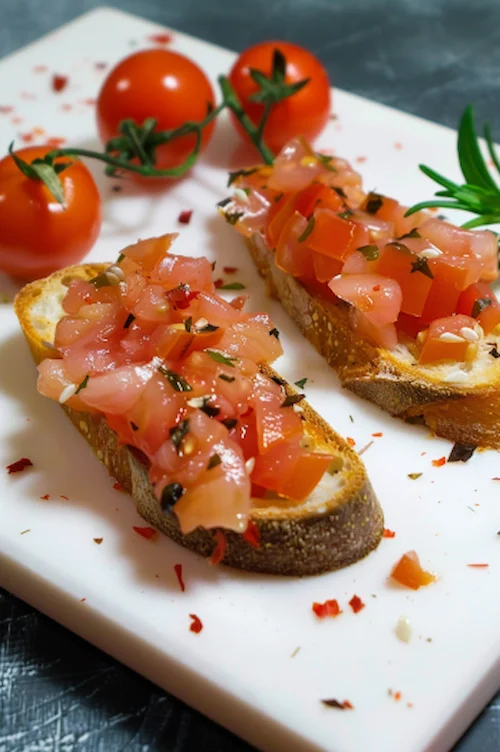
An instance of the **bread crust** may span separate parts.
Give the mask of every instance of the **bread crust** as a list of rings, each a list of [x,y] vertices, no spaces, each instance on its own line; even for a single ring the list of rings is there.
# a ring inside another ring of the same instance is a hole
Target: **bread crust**
[[[342,386],[375,404],[392,415],[414,422],[423,422],[438,435],[456,442],[475,444],[500,450],[500,412],[494,405],[500,406],[500,374],[494,383],[453,385],[445,382],[439,373],[402,360],[391,352],[375,346],[356,336],[350,325],[348,306],[312,296],[300,282],[277,267],[274,261],[274,254],[266,245],[261,235],[256,234],[245,240],[251,256],[260,274],[265,280],[269,294],[278,299],[300,330],[339,375]]]
[[[308,437],[316,448],[330,449],[337,459],[339,467],[337,474],[339,483],[334,495],[329,500],[297,502],[289,500],[268,500],[252,509],[251,518],[260,530],[260,548],[252,547],[242,536],[226,530],[227,545],[224,561],[227,565],[249,571],[292,576],[311,575],[344,567],[364,557],[378,545],[382,536],[384,523],[382,510],[371,486],[360,458],[329,425],[303,401],[304,426]],[[147,522],[177,542],[203,556],[211,556],[215,547],[214,531],[199,528],[188,535],[181,533],[175,512],[164,513],[149,484],[147,469],[129,447],[119,444],[117,436],[102,416],[82,412],[63,406],[69,418],[84,437],[98,458],[133,497],[138,512]],[[16,298],[15,310],[36,363],[54,354],[50,344],[53,340],[55,324],[50,315],[42,317],[39,302],[49,297],[61,300],[66,289],[64,283],[73,278],[89,279],[105,269],[105,265],[86,265],[67,269],[27,285]],[[263,366],[261,371],[271,376],[278,376],[269,366]],[[296,391],[286,384],[287,393],[292,394]]]

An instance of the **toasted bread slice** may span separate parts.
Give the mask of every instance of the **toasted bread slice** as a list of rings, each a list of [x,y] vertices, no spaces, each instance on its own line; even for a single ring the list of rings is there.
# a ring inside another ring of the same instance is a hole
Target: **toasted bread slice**
[[[491,354],[492,347],[500,347],[500,338],[489,335],[471,362],[464,364],[419,365],[410,347],[400,345],[393,351],[385,350],[357,337],[349,324],[349,305],[313,297],[298,280],[279,269],[274,262],[274,253],[266,245],[261,235],[255,234],[246,242],[260,275],[266,280],[269,294],[277,298],[305,336],[338,373],[343,386],[374,403],[389,413],[413,422],[423,422],[437,434],[453,441],[500,449],[500,360]]]
[[[311,575],[346,566],[365,556],[379,544],[383,530],[383,514],[358,455],[303,401],[305,437],[313,448],[332,453],[332,468],[322,479],[308,499],[300,502],[279,497],[255,500],[251,517],[260,530],[260,548],[253,547],[240,535],[227,530],[227,547],[223,563],[245,570],[286,575]],[[117,479],[133,497],[139,513],[148,523],[188,548],[204,556],[210,556],[215,546],[214,531],[200,528],[185,536],[181,533],[175,512],[164,513],[153,493],[146,469],[129,447],[121,445],[103,417],[76,411],[63,405],[65,411],[113,477]],[[54,355],[53,343],[56,324],[64,314],[61,305],[68,284],[75,278],[89,279],[105,269],[105,265],[84,265],[69,268],[27,285],[16,298],[15,310],[36,363]],[[262,366],[263,373],[277,377],[276,373],[268,366]],[[285,386],[289,394],[296,393],[291,387]]]

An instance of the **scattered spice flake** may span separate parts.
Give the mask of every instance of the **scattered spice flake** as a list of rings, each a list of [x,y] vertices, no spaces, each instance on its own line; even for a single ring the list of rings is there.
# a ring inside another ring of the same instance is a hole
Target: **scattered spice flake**
[[[242,536],[245,541],[250,545],[255,548],[260,548],[260,531],[257,525],[249,518],[247,528]]]
[[[44,494],[46,495],[40,496],[40,500],[50,500],[50,495],[48,494]]]
[[[108,67],[108,63],[107,62],[99,61],[100,62],[95,62],[95,64],[94,65],[97,70],[103,70],[107,68]]]
[[[372,440],[366,444],[360,451],[359,449],[358,456],[364,455],[363,454],[374,444],[374,441]]]
[[[185,585],[183,580],[182,565],[183,564],[175,564],[174,567],[174,571],[177,577],[177,578],[181,592],[185,592]]]
[[[133,530],[145,539],[149,540],[156,536],[157,531],[151,527],[145,527],[133,526]]]
[[[440,467],[446,464],[446,456],[445,458],[444,456],[440,458],[435,460],[432,460],[432,465],[435,467]]]
[[[222,278],[218,278],[218,279],[214,281],[214,286],[216,289],[220,289],[224,284],[224,280]]]
[[[421,456],[423,456],[427,455],[427,452],[425,451],[424,450],[421,454]]]
[[[116,481],[113,485],[113,489],[121,492],[125,491],[125,489],[123,485],[118,481]]]
[[[471,563],[466,565],[469,567],[472,568],[488,568],[490,564],[486,563]]]
[[[68,76],[57,74],[52,75],[52,88],[54,92],[59,92],[65,89],[68,83]]]
[[[500,477],[493,477],[492,480],[495,481],[500,481]]]
[[[48,69],[47,65],[39,64],[41,65],[38,65],[34,66],[33,71],[35,73],[42,73],[47,71]]]
[[[39,127],[34,127],[33,130],[33,135],[36,136],[42,136],[45,134],[45,130],[43,128]]]
[[[228,266],[224,266],[223,268],[223,272],[227,274],[233,274],[239,271],[239,269],[238,267]]]
[[[215,532],[216,540],[216,544],[213,550],[210,560],[210,564],[214,566],[218,564],[223,560],[225,553],[227,545],[227,540],[225,534],[221,530],[217,529]]]
[[[69,103],[63,103],[61,106],[61,110],[66,111],[70,111],[73,109],[73,105]]]
[[[400,701],[401,697],[402,697],[402,693],[399,691],[397,691],[393,693],[393,697],[396,702]]]
[[[350,447],[354,447],[356,445],[356,441],[351,437],[348,437],[347,436],[346,441]]]
[[[355,708],[350,701],[346,700],[340,702],[333,698],[331,699],[324,699],[320,702],[327,707],[335,708],[340,710],[344,710],[348,709],[351,710]]]
[[[31,460],[27,458],[22,458],[17,461],[6,466],[9,475],[11,474],[23,471],[28,467],[33,466],[33,464]]]
[[[403,144],[400,142],[395,142],[394,144],[394,148],[397,150],[401,150],[403,148]]]
[[[415,705],[411,702],[407,702],[406,705],[409,708],[413,708],[414,706]]]
[[[416,480],[422,476],[424,474],[422,473],[409,473],[407,477],[413,480]]]
[[[301,648],[300,646],[296,647],[290,657],[293,658],[298,654],[301,649]]]
[[[337,120],[339,116],[335,113],[331,113],[330,116],[330,120]]]
[[[381,437],[383,436],[383,432],[375,432],[377,433],[372,433],[372,437],[377,437],[375,438]]]
[[[31,529],[26,529],[19,534],[22,535],[23,535],[31,531]]]
[[[112,186],[112,191],[115,192],[121,192],[122,188],[122,186],[118,184],[116,184]]]
[[[466,462],[472,457],[474,453],[477,448],[477,446],[473,444],[461,443],[455,443],[452,448],[447,461],[451,463],[452,462]]]
[[[53,148],[60,148],[66,144],[67,140],[66,138],[62,137],[51,137],[46,140],[47,145]]]
[[[22,143],[30,143],[34,140],[34,136],[32,132],[28,132],[30,133],[19,134],[19,138],[24,142]]]
[[[101,545],[103,541],[103,538],[101,537],[97,537],[99,538],[93,538],[93,540],[97,545]]]
[[[203,625],[200,619],[197,615],[193,614],[189,614],[189,616],[192,620],[192,622],[190,626],[190,631],[194,632],[195,633],[199,633],[203,630]]]
[[[361,164],[362,163],[366,162],[367,158],[366,156],[357,156],[355,160],[356,162]]]
[[[6,115],[12,113],[14,110],[15,109],[11,106],[4,105],[0,105],[0,114],[4,114]]]
[[[153,34],[148,36],[148,40],[156,44],[163,45],[167,45],[173,42],[173,34],[166,32],[159,33]]]
[[[342,612],[336,599],[326,601],[322,604],[315,602],[312,605],[312,609],[318,618],[335,617],[341,614]]]
[[[95,106],[97,101],[95,98],[87,98],[83,100],[81,100],[81,104],[89,106]]]
[[[193,213],[193,210],[185,210],[181,211],[178,217],[178,222],[184,224],[189,224]]]
[[[392,531],[389,529],[384,528],[383,533],[383,537],[386,538],[394,538],[396,535],[397,534],[393,531]]]
[[[355,594],[349,602],[349,604],[355,614],[362,610],[365,606],[365,605],[361,599],[356,595]]]
[[[20,95],[22,99],[27,100],[34,100],[36,99],[36,95],[34,93],[30,92],[23,91]]]
[[[61,494],[60,497],[62,500],[66,500],[68,501],[70,500],[68,496],[64,495]]]
[[[415,551],[409,551],[402,556],[393,569],[390,576],[402,585],[413,590],[418,590],[420,587],[429,585],[437,579],[435,575],[423,569],[420,564],[418,556]]]
[[[82,603],[86,601],[87,600],[86,597],[84,597],[80,599],[81,604]]]

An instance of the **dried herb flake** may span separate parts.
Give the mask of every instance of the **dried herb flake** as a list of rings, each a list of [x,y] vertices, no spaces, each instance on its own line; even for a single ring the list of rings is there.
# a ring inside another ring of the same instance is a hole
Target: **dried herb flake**
[[[158,370],[169,382],[173,388],[177,391],[182,392],[192,391],[191,385],[180,375],[168,369],[163,366],[159,366]]]
[[[477,446],[473,444],[461,443],[456,442],[453,446],[447,461],[450,462],[467,462],[472,456],[476,450]]]
[[[305,398],[305,394],[292,394],[287,396],[281,405],[283,408],[292,406],[301,402]]]

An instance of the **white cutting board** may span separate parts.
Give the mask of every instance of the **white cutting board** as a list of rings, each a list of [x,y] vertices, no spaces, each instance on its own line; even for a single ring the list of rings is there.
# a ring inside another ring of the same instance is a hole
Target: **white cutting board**
[[[314,407],[343,435],[353,437],[359,450],[381,432],[363,457],[386,514],[386,526],[397,533],[364,561],[340,572],[303,580],[250,575],[215,567],[162,537],[152,543],[136,535],[131,526],[142,524],[129,497],[112,489],[112,481],[56,405],[36,395],[35,370],[9,304],[0,306],[0,469],[25,455],[35,467],[14,476],[0,470],[0,584],[172,693],[266,751],[327,750],[331,752],[445,752],[500,686],[500,483],[491,479],[500,473],[499,455],[489,452],[478,453],[467,463],[433,467],[431,460],[449,455],[450,443],[430,437],[425,429],[407,426],[339,388],[337,379],[277,305],[266,298],[239,236],[218,217],[213,204],[225,196],[226,168],[240,166],[246,157],[228,124],[222,123],[208,153],[190,177],[162,195],[144,196],[128,188],[117,194],[93,165],[104,199],[105,223],[91,259],[114,260],[124,243],[183,227],[176,250],[240,267],[237,278],[250,288],[252,307],[268,309],[281,332],[286,355],[277,369],[293,380],[308,376],[307,395]],[[114,10],[102,9],[91,13],[0,63],[0,148],[36,127],[80,145],[96,146],[93,106],[85,100],[95,97],[104,74],[95,62],[113,63],[147,43],[157,26]],[[452,131],[336,90],[333,119],[320,142],[357,163],[368,186],[412,202],[430,196],[433,187],[416,169],[422,161],[456,178],[455,136]],[[424,566],[440,574],[437,584],[415,592],[387,584],[387,575],[403,552],[415,548]],[[172,47],[194,58],[213,78],[228,70],[234,54],[174,31]],[[319,621],[311,611],[311,602],[337,598],[345,612],[338,618]],[[412,620],[413,632],[409,645],[399,641],[393,631],[401,614]],[[70,75],[67,88],[56,95],[49,86],[52,72]],[[325,698],[349,699],[355,710],[328,709],[319,702]],[[181,594],[172,568],[182,563],[187,592]],[[189,227],[176,224],[180,209],[195,209]],[[205,626],[200,634],[191,633],[189,613],[198,614]],[[347,604],[356,593],[367,606],[355,616]],[[466,564],[488,562],[488,569],[471,569]],[[417,471],[424,474],[415,482],[406,476]],[[402,693],[397,702],[388,690]]]

